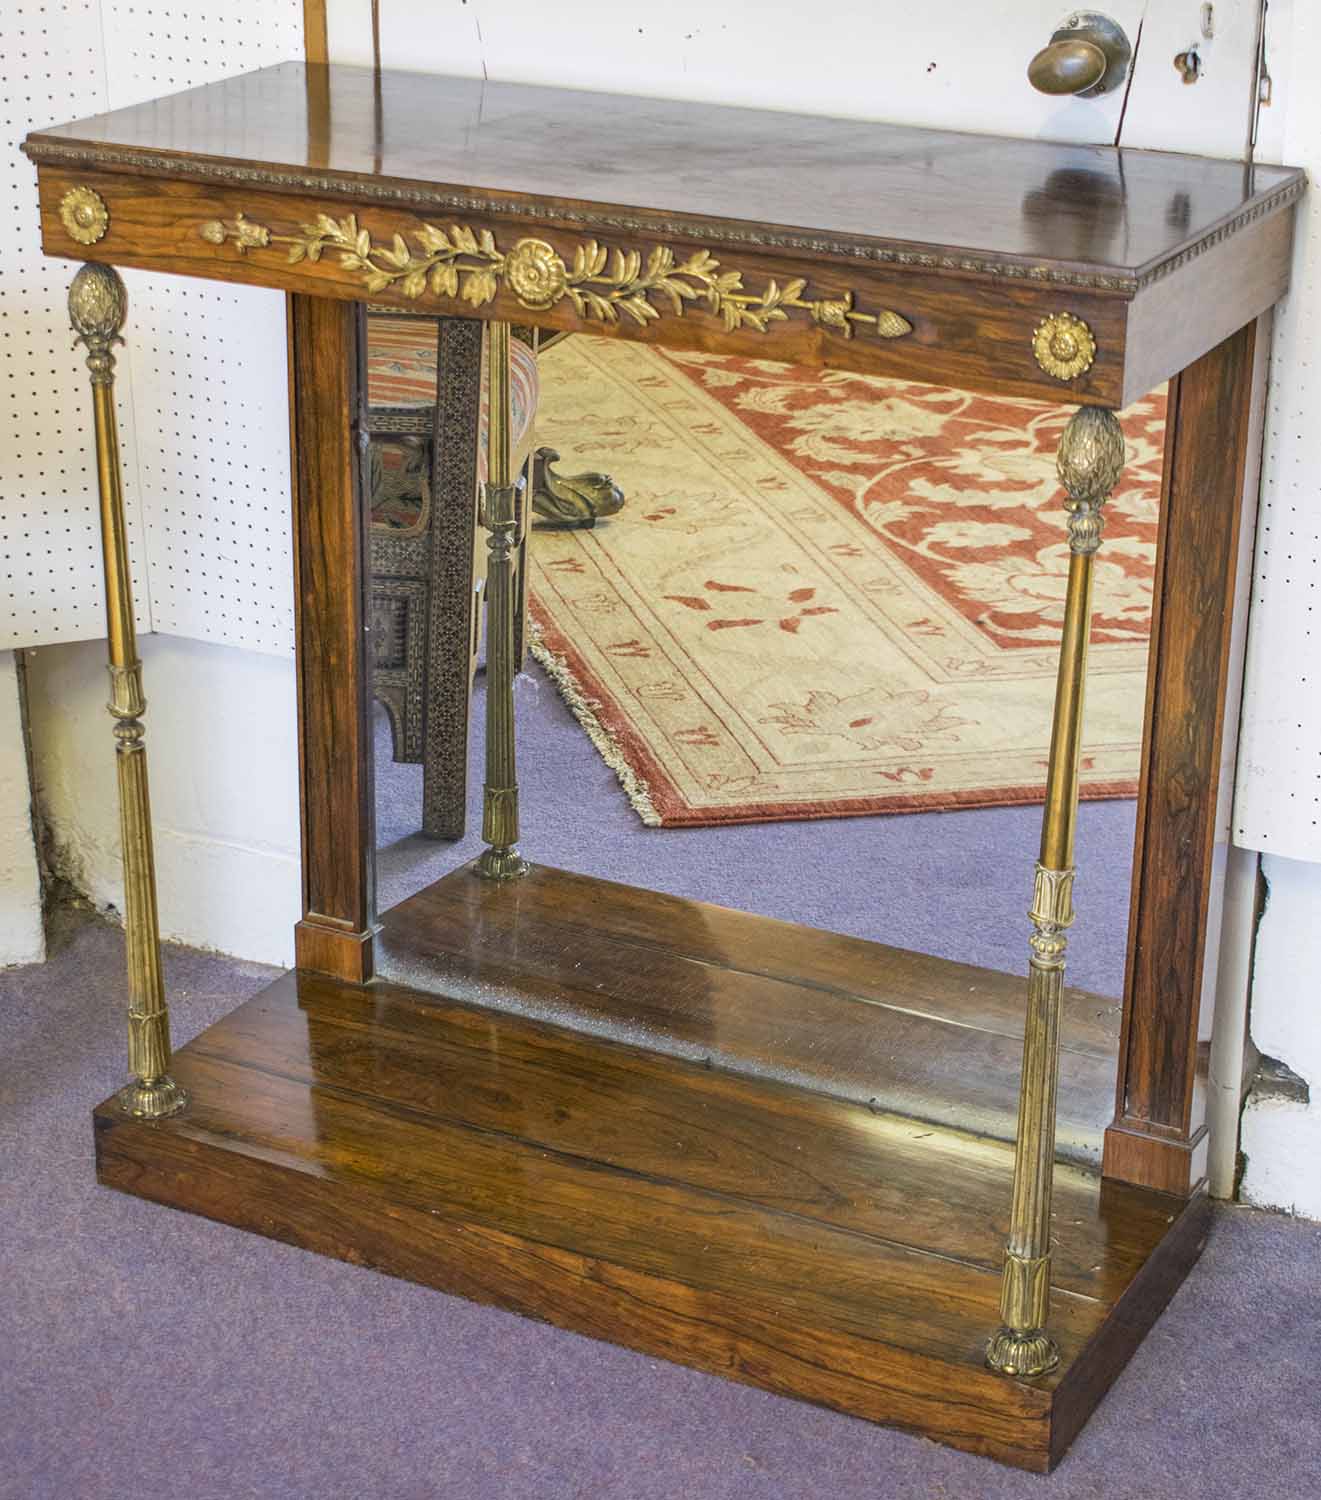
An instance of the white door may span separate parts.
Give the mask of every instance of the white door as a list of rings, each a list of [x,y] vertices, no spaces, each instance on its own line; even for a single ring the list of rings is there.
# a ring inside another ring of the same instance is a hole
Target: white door
[[[1124,29],[1135,51],[1130,87],[1090,100],[1050,99],[1028,87],[1026,65],[1055,29],[1079,13],[1053,0],[1009,0],[973,5],[966,0],[825,0],[810,6],[798,0],[675,0],[663,8],[610,0],[564,0],[553,6],[521,0],[380,0],[383,65],[525,82],[696,99],[1079,142],[1115,142],[1122,118],[1125,144],[1218,155],[1238,155],[1246,138],[1260,0],[1109,0],[1101,10]],[[371,64],[370,0],[326,0],[331,60]],[[1196,83],[1188,84],[1174,59],[1195,52]],[[1291,0],[1275,0],[1275,11],[1286,14]]]
[[[824,0],[806,5],[800,0],[673,0],[663,7],[618,0],[563,0],[553,5],[517,0],[380,0],[383,65],[514,81],[692,99],[1073,141],[1114,142],[1123,91],[1092,100],[1050,99],[1031,90],[1025,79],[1027,63],[1071,13],[1057,0],[1009,0],[973,5],[964,0]],[[372,50],[369,0],[327,0],[330,60],[371,64]],[[1135,40],[1148,4],[1143,0],[1110,0],[1106,11]]]

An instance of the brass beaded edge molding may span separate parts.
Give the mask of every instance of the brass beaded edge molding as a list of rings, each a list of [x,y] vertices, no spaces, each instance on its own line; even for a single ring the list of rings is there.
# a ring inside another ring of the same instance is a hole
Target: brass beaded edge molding
[[[389,245],[377,245],[354,213],[340,220],[324,213],[292,235],[278,234],[239,213],[233,221],[210,220],[197,227],[200,238],[217,246],[232,241],[241,253],[285,244],[289,264],[320,260],[324,252],[336,252],[340,267],[358,273],[368,295],[393,288],[412,301],[424,296],[459,298],[476,308],[493,301],[502,284],[530,311],[545,311],[567,297],[579,316],[616,324],[622,314],[642,326],[669,312],[681,317],[689,303],[700,305],[721,318],[728,332],[747,327],[764,333],[794,310],[805,311],[814,322],[848,337],[863,328],[886,340],[911,334],[913,324],[893,310],[865,313],[854,308],[852,291],[835,298],[806,298],[807,279],[796,278],[781,285],[772,279],[759,294],[744,288],[741,271],[725,269],[707,250],[697,250],[681,261],[667,245],[651,248],[644,261],[640,250],[607,249],[594,240],[576,246],[570,263],[550,244],[538,238],[520,237],[507,252],[500,249],[491,231],[423,223],[410,232],[413,244],[396,232]]]
[[[90,187],[79,185],[68,190],[62,197],[59,207],[60,220],[72,239],[83,245],[91,245],[97,242],[106,234],[109,224],[109,211],[102,197]]]
[[[1091,329],[1085,321],[1069,313],[1047,315],[1035,328],[1033,340],[1033,354],[1040,368],[1047,374],[1062,381],[1074,380],[1091,368],[1095,358],[1097,345]]]
[[[1255,222],[1293,205],[1308,188],[1303,176],[1283,184],[1166,259],[1132,273],[1079,272],[1045,264],[973,254],[945,254],[776,231],[707,226],[657,216],[644,218],[601,211],[579,212],[556,208],[558,218],[599,230],[675,233],[689,239],[716,238],[760,248],[791,248],[925,270],[966,272],[1131,296],[1173,272]],[[539,217],[542,205],[429,187],[373,183],[329,173],[218,162],[186,161],[157,151],[28,138],[19,147],[33,161],[69,170],[126,167],[153,174],[162,173],[197,181],[372,198],[379,203],[453,212],[477,212]]]

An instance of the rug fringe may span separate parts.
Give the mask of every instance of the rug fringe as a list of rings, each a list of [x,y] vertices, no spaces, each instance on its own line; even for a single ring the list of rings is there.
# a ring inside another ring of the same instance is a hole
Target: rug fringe
[[[529,648],[534,658],[551,679],[564,701],[607,765],[615,774],[628,800],[646,826],[662,827],[662,821],[652,802],[648,783],[630,766],[613,734],[596,714],[600,701],[587,697],[566,659],[550,650],[535,627],[529,633]]]

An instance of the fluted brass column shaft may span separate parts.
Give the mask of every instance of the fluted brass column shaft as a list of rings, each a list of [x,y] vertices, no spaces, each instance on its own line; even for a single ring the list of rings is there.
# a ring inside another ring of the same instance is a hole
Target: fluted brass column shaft
[[[478,860],[478,873],[488,879],[505,880],[523,875],[528,867],[518,852],[519,820],[513,693],[517,606],[513,554],[518,538],[518,507],[512,472],[510,328],[504,321],[489,324],[488,478],[481,507],[481,520],[488,533],[488,564],[486,586],[486,728],[483,838],[488,845]]]
[[[109,267],[92,263],[82,266],[69,289],[69,314],[79,342],[85,344],[92,386],[104,572],[110,684],[109,711],[114,719],[125,899],[124,905],[128,982],[128,1050],[130,1081],[118,1094],[127,1112],[150,1119],[173,1114],[186,1104],[186,1094],[169,1075],[171,1045],[162,971],[148,784],[142,716],[146,708],[137,649],[114,401],[114,344],[118,342],[127,311],[126,293],[119,275]]]
[[[1001,1296],[1002,1326],[988,1344],[988,1364],[1006,1374],[1031,1376],[1046,1373],[1058,1363],[1058,1349],[1046,1330],[1050,1289],[1050,1233],[1059,1056],[1059,1026],[1068,929],[1073,919],[1072,896],[1086,658],[1090,632],[1093,559],[1101,538],[1101,508],[1123,469],[1124,442],[1116,417],[1100,408],[1083,408],[1072,417],[1063,435],[1058,458],[1059,473],[1068,493],[1070,561],[1048,768],[1040,854],[1029,915],[1033,926],[1009,1232]]]

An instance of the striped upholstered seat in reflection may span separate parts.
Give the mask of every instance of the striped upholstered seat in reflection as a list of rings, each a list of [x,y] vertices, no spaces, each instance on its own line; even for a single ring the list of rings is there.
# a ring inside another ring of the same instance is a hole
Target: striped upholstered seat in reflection
[[[435,408],[437,388],[437,337],[434,319],[372,314],[368,319],[368,402],[373,409],[418,410]],[[425,524],[429,470],[426,452],[429,440],[400,441],[379,443],[372,495],[372,524],[391,530],[415,530]],[[539,386],[535,353],[527,344],[516,338],[511,343],[511,388],[513,455],[515,473],[523,463],[531,443]],[[483,364],[481,443],[478,455],[478,481],[487,477],[485,358]]]

